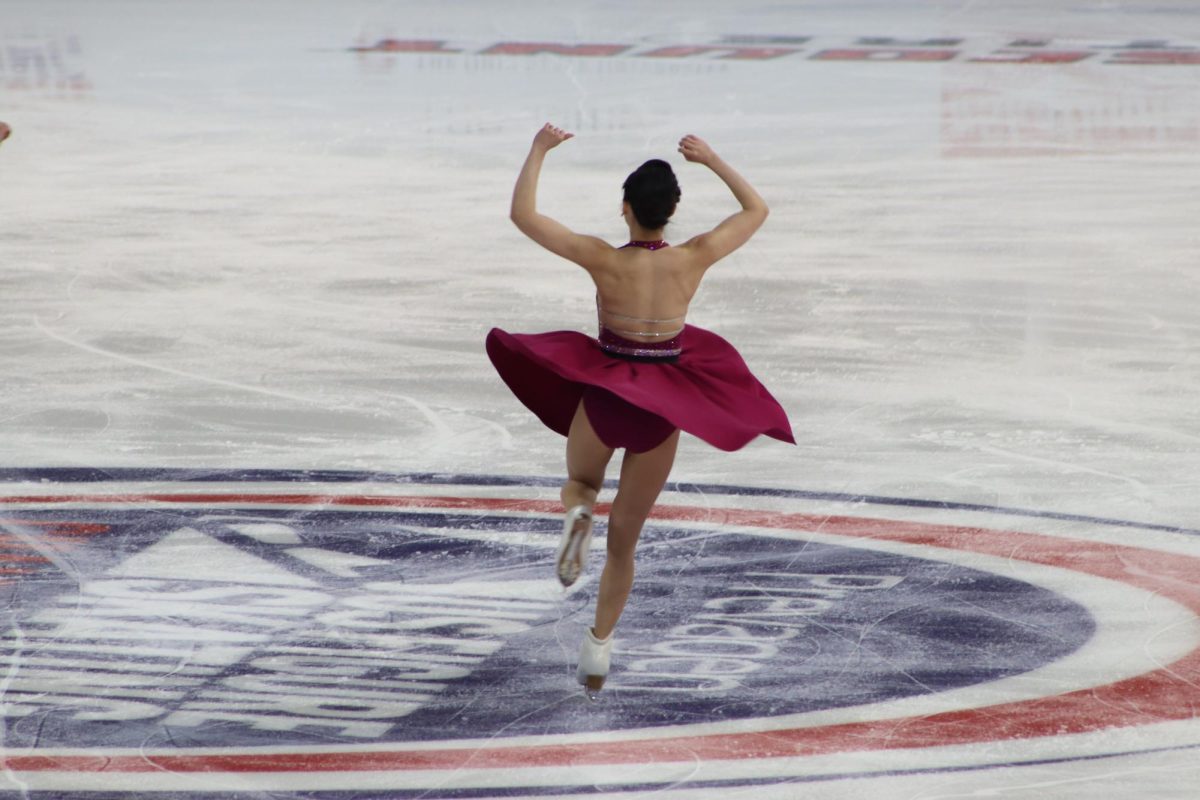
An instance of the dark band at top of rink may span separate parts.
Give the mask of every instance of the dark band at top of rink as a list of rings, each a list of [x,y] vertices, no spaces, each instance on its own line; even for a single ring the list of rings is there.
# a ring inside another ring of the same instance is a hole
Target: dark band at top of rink
[[[125,482],[352,484],[431,485],[497,487],[514,486],[559,488],[561,477],[489,475],[429,472],[398,473],[332,470],[213,470],[170,468],[2,468],[0,472],[0,483],[71,484]],[[1200,529],[1049,511],[947,501],[780,488],[682,482],[668,482],[664,491],[686,494],[784,498],[813,501],[971,512],[1071,522],[1200,536]],[[616,481],[607,480],[604,487],[616,488]]]
[[[1200,66],[1200,43],[1162,39],[1139,39],[1100,41],[1056,41],[1053,37],[990,38],[936,37],[930,38],[774,36],[727,36],[708,43],[638,44],[615,42],[572,42],[511,40],[495,42],[471,42],[443,39],[412,39],[382,38],[348,47],[349,53],[399,55],[545,56],[575,58],[637,58],[672,61],[723,61],[761,62],[782,59],[823,62],[890,62],[931,63],[955,61],[984,64],[1071,64],[1083,62],[1113,65],[1154,66]]]

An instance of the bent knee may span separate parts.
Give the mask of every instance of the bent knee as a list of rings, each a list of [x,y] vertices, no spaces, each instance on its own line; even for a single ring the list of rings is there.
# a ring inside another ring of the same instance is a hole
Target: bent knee
[[[595,473],[568,470],[568,481],[579,484],[597,493],[600,492],[603,486],[604,476],[603,472]]]

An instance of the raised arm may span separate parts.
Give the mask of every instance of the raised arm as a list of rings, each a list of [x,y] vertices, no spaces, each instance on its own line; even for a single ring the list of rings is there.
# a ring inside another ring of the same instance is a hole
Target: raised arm
[[[552,252],[590,269],[598,265],[613,248],[601,239],[575,233],[560,223],[537,211],[536,194],[541,168],[547,152],[574,135],[547,123],[537,134],[515,185],[511,202],[510,218],[525,235]]]
[[[702,254],[707,266],[732,252],[745,243],[758,229],[768,216],[769,210],[764,200],[750,184],[735,170],[720,158],[705,141],[689,134],[680,141],[679,151],[687,160],[707,166],[726,184],[742,207],[742,210],[726,218],[711,231],[693,238],[684,244]]]

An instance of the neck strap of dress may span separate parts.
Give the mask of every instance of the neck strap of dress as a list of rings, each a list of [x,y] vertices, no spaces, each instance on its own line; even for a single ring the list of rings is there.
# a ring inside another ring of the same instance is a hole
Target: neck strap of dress
[[[653,241],[639,240],[633,240],[622,246],[622,249],[629,247],[637,247],[650,250],[656,250],[670,245],[662,239]]]

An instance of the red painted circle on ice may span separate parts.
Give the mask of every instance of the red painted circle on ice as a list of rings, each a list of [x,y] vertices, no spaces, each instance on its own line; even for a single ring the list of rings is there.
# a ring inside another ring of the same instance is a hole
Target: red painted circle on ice
[[[932,747],[1071,734],[1193,718],[1200,703],[1200,647],[1163,668],[1106,685],[1041,698],[907,718],[755,732],[532,746],[507,745],[335,752],[183,754],[5,756],[3,764],[13,771],[130,772],[287,772],[475,769],[796,757],[844,752]],[[1200,616],[1200,558],[1144,549],[1027,533],[912,522],[686,506],[659,506],[651,518],[790,531],[815,531],[854,538],[862,542],[883,541],[952,549],[1061,568],[1120,582],[1169,598]],[[183,504],[405,508],[501,511],[560,514],[560,504],[551,501],[455,497],[238,493],[224,494],[175,494],[14,496],[0,499],[0,505],[122,504],[127,505]]]

